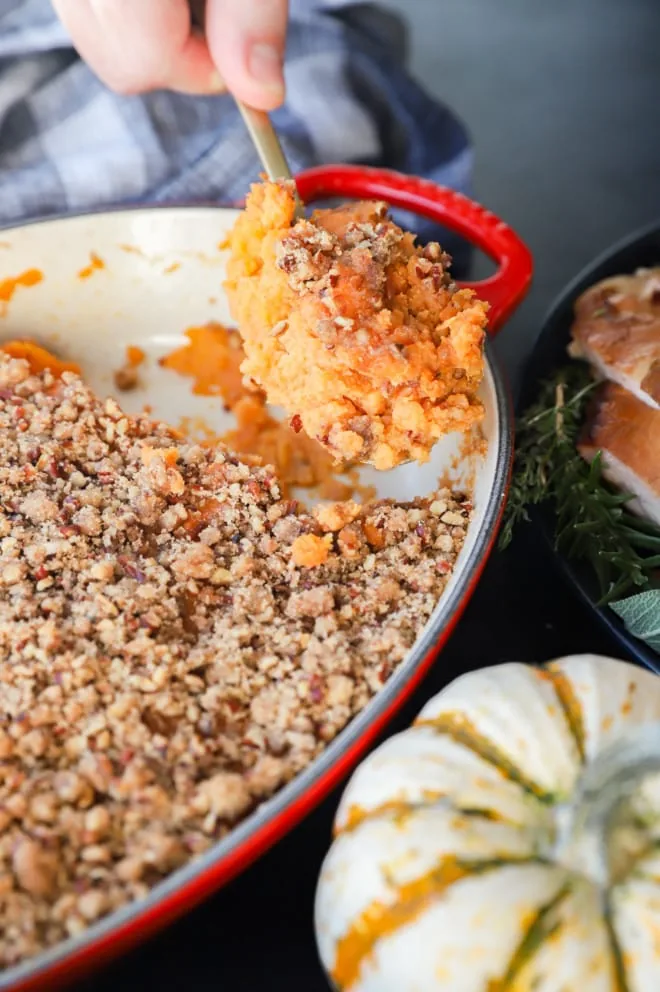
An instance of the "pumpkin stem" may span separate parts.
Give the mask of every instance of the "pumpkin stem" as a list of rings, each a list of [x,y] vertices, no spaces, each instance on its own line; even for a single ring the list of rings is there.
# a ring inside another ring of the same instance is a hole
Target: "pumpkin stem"
[[[629,874],[632,867],[650,846],[647,811],[639,788],[647,778],[660,775],[660,722],[636,727],[624,733],[585,766],[572,801],[557,808],[557,838],[554,852],[558,861],[569,868],[587,876],[601,886],[607,888]]]

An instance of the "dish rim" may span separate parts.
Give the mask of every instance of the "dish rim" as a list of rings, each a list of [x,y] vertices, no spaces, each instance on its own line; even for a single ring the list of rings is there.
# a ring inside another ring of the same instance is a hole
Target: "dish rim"
[[[151,936],[222,887],[261,856],[300,821],[347,776],[420,683],[451,634],[471,598],[493,548],[500,525],[510,482],[513,456],[513,402],[508,386],[495,358],[490,338],[485,341],[486,366],[492,378],[497,439],[492,485],[473,548],[463,562],[453,590],[439,601],[429,622],[404,661],[386,684],[308,766],[196,860],[181,867],[153,887],[146,897],[123,906],[82,932],[0,973],[0,991],[30,992],[70,981]],[[128,204],[28,219],[23,222],[0,225],[2,232],[99,216],[168,210],[237,210],[235,205],[203,203]]]

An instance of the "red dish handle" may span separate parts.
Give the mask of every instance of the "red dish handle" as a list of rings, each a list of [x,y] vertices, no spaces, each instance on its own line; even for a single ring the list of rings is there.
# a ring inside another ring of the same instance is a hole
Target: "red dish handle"
[[[316,167],[302,172],[295,178],[300,197],[306,203],[326,198],[376,199],[429,218],[467,238],[498,264],[498,269],[494,275],[477,282],[462,282],[461,286],[474,289],[480,298],[490,303],[489,330],[494,335],[524,298],[531,282],[533,265],[531,253],[514,231],[482,206],[457,192],[422,179],[387,170],[342,165]]]

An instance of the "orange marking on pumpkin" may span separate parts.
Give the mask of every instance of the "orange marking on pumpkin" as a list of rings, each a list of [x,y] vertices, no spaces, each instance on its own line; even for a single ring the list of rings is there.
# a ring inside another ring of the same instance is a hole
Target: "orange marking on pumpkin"
[[[41,346],[29,340],[12,340],[1,344],[1,350],[16,359],[26,360],[33,374],[39,374],[48,368],[54,376],[59,378],[64,372],[69,372],[80,374],[80,367],[77,363],[64,361],[58,358]]]
[[[118,246],[121,250],[129,254],[139,255],[144,257],[144,252],[138,247],[134,245],[130,244],[121,244],[121,242]]]
[[[386,801],[370,809],[366,809],[357,804],[353,804],[348,808],[344,822],[340,827],[335,825],[333,832],[335,837],[354,830],[366,821],[393,814],[396,824],[400,825],[422,805],[431,805],[445,798],[447,794],[432,790],[423,790],[419,799],[394,799]]]
[[[627,692],[627,697],[621,707],[621,712],[623,716],[627,716],[632,712],[633,702],[632,698],[636,692],[637,686],[635,682],[631,681],[628,685]]]
[[[38,284],[42,282],[44,278],[43,272],[35,268],[31,268],[16,276],[6,278],[0,281],[0,315],[4,316],[8,305],[19,287],[30,287]]]
[[[360,914],[337,944],[336,954],[331,976],[338,989],[347,991],[359,980],[364,963],[372,954],[379,940],[393,934],[417,919],[435,899],[456,883],[475,874],[498,867],[501,862],[485,863],[471,865],[460,862],[456,857],[451,856],[442,859],[432,870],[420,877],[398,886],[392,897],[392,903],[387,905],[377,900],[372,903]]]
[[[78,271],[78,277],[83,280],[88,278],[96,271],[105,269],[105,264],[101,258],[95,253],[91,251],[90,256],[90,264]]]
[[[585,738],[586,734],[582,706],[580,701],[570,680],[562,670],[556,665],[551,663],[544,669],[535,669],[534,673],[538,678],[549,682],[553,685],[568,725],[575,742],[581,760],[585,761]]]

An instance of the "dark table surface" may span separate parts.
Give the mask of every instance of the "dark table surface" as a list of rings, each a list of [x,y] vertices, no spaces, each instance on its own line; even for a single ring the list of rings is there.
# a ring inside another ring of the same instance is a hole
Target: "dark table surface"
[[[515,378],[553,295],[579,267],[621,235],[660,214],[660,140],[657,98],[660,91],[660,4],[655,0],[559,0],[551,5],[530,5],[527,0],[475,0],[455,5],[428,0],[388,0],[410,14],[414,24],[413,55],[429,86],[444,95],[465,115],[476,139],[480,197],[518,228],[534,249],[538,276],[530,299],[503,337],[502,356]],[[313,943],[312,910],[316,876],[328,845],[337,793],[247,872],[178,924],[79,987],[78,992],[114,992],[122,988],[194,992],[328,992]],[[465,670],[508,660],[543,661],[569,652],[622,653],[565,586],[544,550],[537,546],[533,534],[522,531],[506,554],[495,553],[457,630],[422,687],[393,724],[392,732],[404,727],[432,694]],[[472,73],[455,82],[468,57],[483,70],[483,79]],[[438,32],[427,30],[437,20]]]

